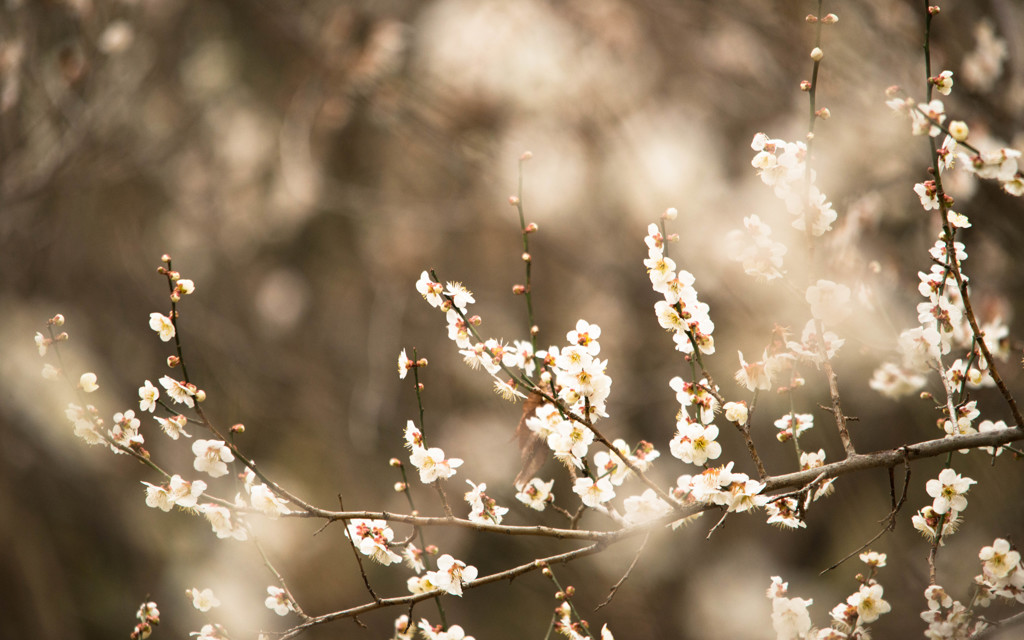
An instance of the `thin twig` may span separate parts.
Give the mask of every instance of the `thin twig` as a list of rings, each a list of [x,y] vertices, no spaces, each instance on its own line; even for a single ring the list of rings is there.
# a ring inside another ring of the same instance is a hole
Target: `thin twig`
[[[636,566],[643,551],[650,537],[650,532],[648,532],[635,553],[633,559],[623,575],[611,588],[607,597],[604,601],[595,607],[595,612],[599,610],[610,603],[617,591],[629,577]]]
[[[349,546],[352,551],[357,563],[365,586],[372,599],[376,602],[380,602],[380,597],[375,593],[370,583],[354,539],[350,534],[346,526],[345,533],[345,537],[350,542]],[[340,509],[344,511],[342,494],[337,494]]]

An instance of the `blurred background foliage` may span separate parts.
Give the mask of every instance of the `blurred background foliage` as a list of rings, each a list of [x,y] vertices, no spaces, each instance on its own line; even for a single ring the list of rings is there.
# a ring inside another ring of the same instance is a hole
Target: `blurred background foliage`
[[[180,328],[193,380],[208,392],[207,412],[222,425],[245,423],[244,446],[272,477],[319,506],[406,510],[387,459],[402,455],[401,428],[417,412],[412,388],[394,372],[398,350],[414,348],[431,363],[424,373],[427,434],[451,455],[467,459],[449,490],[459,496],[464,479],[484,481],[515,524],[535,521],[512,497],[518,457],[511,439],[520,409],[493,396],[487,376],[467,369],[446,337],[442,318],[420,299],[412,284],[426,267],[475,291],[485,336],[526,338],[526,309],[510,288],[523,280],[517,217],[506,201],[516,188],[517,158],[526,150],[524,203],[541,230],[531,238],[541,343],[559,345],[579,317],[599,324],[613,382],[608,436],[652,440],[663,454],[653,474],[668,486],[684,468],[667,455],[678,407],[666,380],[689,370],[654,319],[641,237],[666,206],[680,209],[674,256],[712,308],[719,354],[708,361],[729,399],[748,398],[731,380],[738,350],[759,354],[776,322],[799,334],[808,311],[795,287],[757,284],[724,254],[724,234],[755,212],[788,244],[787,266],[798,288],[812,274],[844,282],[873,301],[844,325],[838,377],[858,449],[866,451],[939,436],[929,401],[888,401],[866,387],[872,369],[892,354],[899,330],[915,324],[917,270],[926,271],[937,221],[922,212],[911,187],[926,177],[927,145],[883,105],[885,87],[896,84],[923,99],[920,2],[825,3],[841,20],[825,31],[818,103],[833,114],[817,126],[817,178],[841,216],[812,265],[782,206],[749,167],[753,133],[798,140],[807,130],[807,100],[797,87],[810,71],[812,2],[626,0],[299,0],[6,0],[0,12],[0,589],[0,636],[71,640],[127,636],[139,601],[156,599],[165,617],[156,637],[182,637],[214,620],[239,638],[287,626],[261,604],[271,577],[250,545],[216,541],[201,519],[146,509],[141,479],[155,480],[133,461],[75,442],[63,414],[68,394],[41,382],[31,337],[54,312],[68,318],[67,369],[99,373],[97,405],[106,416],[134,406],[137,386],[164,375],[169,348],[147,328],[148,313],[168,310],[165,285],[155,271],[164,252],[198,288],[181,306]],[[839,480],[837,494],[811,511],[807,530],[782,533],[755,516],[731,517],[706,541],[713,515],[675,534],[656,534],[611,605],[591,614],[629,564],[638,540],[557,571],[562,583],[580,585],[579,604],[597,628],[607,621],[619,638],[769,638],[768,576],[783,575],[795,596],[813,597],[816,622],[855,588],[856,561],[818,579],[817,573],[871,538],[890,507],[888,474],[874,470]],[[1024,11],[1016,1],[945,2],[933,33],[935,69],[953,69],[957,83],[946,105],[987,146],[1020,142],[1024,109]],[[1001,315],[1020,336],[1013,308],[1021,293],[1022,206],[992,185],[949,179],[960,210],[970,216],[968,269],[984,320]],[[324,613],[368,599],[340,527],[287,520],[256,525],[271,556],[308,612]],[[962,600],[975,573],[977,549],[1002,535],[1024,544],[1019,462],[956,458],[957,470],[977,479],[965,528],[938,556],[941,582]],[[874,546],[892,558],[879,577],[895,610],[876,624],[878,637],[918,636],[928,549],[908,521],[943,461],[917,464],[897,531]],[[450,619],[478,638],[544,637],[554,604],[552,585],[534,575],[443,600]],[[554,540],[510,539],[438,528],[428,539],[487,573],[572,547]],[[772,421],[790,408],[783,398],[761,398],[754,435],[773,474],[796,469],[791,448],[775,443]],[[841,455],[820,376],[811,370],[796,411],[814,413],[819,424],[803,445]],[[388,637],[395,610],[316,629],[306,637]],[[191,454],[148,426],[152,453],[191,477]],[[206,615],[193,611],[184,591],[211,586],[225,604]],[[370,568],[378,593],[404,594],[404,573]],[[739,436],[723,426],[724,457],[752,473]],[[977,392],[985,419],[1009,417],[992,391]],[[559,501],[572,503],[564,473],[549,463]],[[416,488],[422,513],[440,513],[430,491]],[[1020,390],[1016,355],[1003,368]],[[427,602],[413,612],[437,622],[436,608]]]

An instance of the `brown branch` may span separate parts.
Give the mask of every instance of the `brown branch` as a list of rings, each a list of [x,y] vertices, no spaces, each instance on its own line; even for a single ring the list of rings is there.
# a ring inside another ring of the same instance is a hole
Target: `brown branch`
[[[445,592],[436,590],[431,592],[382,599],[347,609],[314,617],[307,621],[290,629],[280,636],[281,640],[292,638],[315,626],[341,619],[354,617],[367,612],[388,607],[410,604],[437,597]],[[463,590],[471,589],[498,581],[508,580],[541,568],[542,563],[564,563],[599,552],[605,547],[602,543],[595,543],[588,546],[534,561],[503,571],[491,574],[463,584]]]
[[[1009,429],[926,441],[898,448],[865,454],[858,454],[842,461],[807,470],[771,477],[766,480],[765,492],[794,487],[798,487],[811,481],[821,473],[826,478],[837,477],[856,471],[892,466],[901,462],[932,457],[963,449],[974,449],[982,447],[997,446],[1024,439],[1024,428],[1010,428]]]
[[[897,500],[895,496],[895,489],[893,483],[892,467],[889,468],[890,482],[892,501],[892,508],[888,516],[883,519],[885,526],[872,538],[840,560],[824,570],[818,575],[823,575],[828,572],[837,568],[851,558],[868,548],[886,533],[894,530],[896,521],[896,516],[906,501],[910,477],[910,465],[904,462],[906,471],[904,479],[904,484],[900,498]]]
[[[349,546],[352,551],[358,566],[365,586],[370,596],[374,602],[380,602],[380,597],[374,591],[370,583],[354,539],[346,527],[344,534],[346,538],[349,542]],[[339,508],[343,510],[343,499],[341,494],[338,495]]]

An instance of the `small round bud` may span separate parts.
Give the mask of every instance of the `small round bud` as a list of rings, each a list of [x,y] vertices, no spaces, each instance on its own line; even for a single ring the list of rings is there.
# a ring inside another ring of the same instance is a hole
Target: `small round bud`
[[[808,80],[802,80],[800,83],[800,90],[805,92],[809,91],[812,87],[812,83]]]
[[[240,434],[245,432],[245,427],[243,423],[235,423],[230,429],[231,432]],[[204,395],[205,397],[205,392]]]
[[[808,14],[805,18],[805,22],[813,24],[818,22],[818,17],[812,14]]]
[[[172,260],[170,255],[168,254],[163,254],[161,257],[161,262],[167,264],[171,263]]]
[[[65,325],[65,317],[61,314],[57,314],[49,320],[49,324],[59,327]]]
[[[525,252],[521,255],[521,259],[525,262],[529,263],[532,259],[529,253]]]
[[[427,553],[432,555],[436,555],[439,551],[438,547],[436,545],[430,544],[424,549]]]
[[[422,392],[425,388],[424,384],[422,382],[417,384],[418,390]]]
[[[175,282],[180,279],[180,273],[176,271],[168,271],[167,273],[168,277],[170,280]]]
[[[527,290],[525,285],[519,284],[515,284],[512,289],[514,295],[521,295],[525,294]]]
[[[407,488],[407,484],[404,482],[396,482],[394,485],[394,491],[398,493],[404,492]]]
[[[180,359],[177,355],[172,355],[167,358],[167,365],[169,368],[173,368],[177,367],[180,363]]]
[[[482,323],[482,318],[478,315],[472,315],[468,320],[469,324],[476,326],[480,326]]]
[[[900,87],[897,85],[892,85],[886,88],[885,93],[886,97],[892,98],[893,97],[900,92]]]
[[[555,599],[560,601],[565,599],[566,595],[565,593],[561,591],[557,591],[555,594]]]
[[[933,5],[928,7],[928,11],[930,15],[937,15],[941,11],[940,7],[936,5]]]
[[[879,274],[882,270],[882,266],[877,260],[873,260],[868,263],[868,269],[874,274]]]
[[[175,290],[170,295],[170,300],[174,303],[175,303],[179,302],[181,298],[179,293]]]
[[[669,207],[671,208],[666,209],[662,216],[665,220],[673,220],[677,219],[678,214],[678,210],[673,207]]]
[[[933,399],[933,395],[930,392],[924,391],[919,394],[920,399],[927,400]]]
[[[855,575],[855,579],[859,582],[863,582],[865,581],[865,577],[863,574],[859,573]]]
[[[429,362],[426,358],[419,358],[415,363],[416,368],[417,367],[424,367],[428,366]]]
[[[539,230],[538,225],[534,222],[529,222],[526,226],[524,230],[525,233],[533,233]]]
[[[530,329],[530,334],[531,336],[535,336],[539,334],[540,330],[538,326],[537,325],[533,325]]]
[[[826,120],[830,118],[831,114],[829,108],[821,108],[815,112],[816,116],[822,120]]]
[[[815,134],[812,132],[808,132],[805,137],[808,141],[812,141],[815,137]]]
[[[508,201],[511,206],[516,206],[520,204],[520,200],[517,196],[513,195],[508,197]]]
[[[552,572],[549,567],[544,567],[541,572],[546,577],[550,577],[553,575]]]
[[[570,585],[566,587],[565,592],[568,597],[571,597],[575,595],[575,590],[574,586]]]
[[[69,334],[66,332],[60,332],[54,339],[55,342],[64,342],[69,340]]]
[[[206,394],[204,390],[198,389],[195,394],[196,401],[201,403],[206,400]]]
[[[525,161],[530,159],[534,156],[533,155],[531,151],[527,150],[522,153],[520,157],[520,161]]]
[[[956,141],[961,142],[965,141],[968,137],[969,133],[968,125],[964,122],[959,120],[954,120],[949,124],[948,128],[951,135]]]
[[[816,47],[810,53],[811,59],[817,62],[823,59],[824,53],[820,48]]]
[[[834,13],[830,13],[822,18],[822,23],[827,24],[834,24],[839,21],[839,17]]]
[[[391,458],[388,464],[392,467],[398,468],[402,467],[402,463],[403,464],[401,460],[397,458]]]
[[[546,561],[542,560],[535,560],[534,562],[534,566],[538,568],[543,568],[547,566],[548,566]]]

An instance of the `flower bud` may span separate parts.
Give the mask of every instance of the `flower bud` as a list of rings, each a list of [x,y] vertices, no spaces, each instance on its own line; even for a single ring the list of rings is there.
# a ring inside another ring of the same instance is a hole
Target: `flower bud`
[[[815,47],[810,54],[811,59],[817,62],[823,59],[824,53],[819,47]]]
[[[69,336],[67,332],[61,332],[61,333],[57,335],[54,339],[55,342],[64,342],[69,340]]]
[[[435,555],[437,554],[439,550],[437,546],[432,544],[429,544],[425,549],[425,550],[428,554]]]
[[[168,264],[172,261],[171,256],[168,254],[163,254],[161,257],[161,262]]]
[[[402,467],[402,463],[403,464],[401,460],[397,458],[391,458],[389,461],[389,466],[393,467],[398,468]]]
[[[827,24],[834,24],[839,21],[839,17],[834,13],[829,13],[821,19],[822,23]]]
[[[526,293],[526,289],[525,285],[519,284],[515,284],[512,289],[514,295],[522,295]]]
[[[675,220],[678,215],[678,210],[673,207],[669,207],[662,215],[662,217],[667,220]]]
[[[180,359],[177,355],[172,355],[167,358],[167,365],[169,368],[173,368],[177,367],[180,363]]]
[[[531,222],[526,225],[525,230],[524,228],[525,233],[533,233],[538,231],[539,227],[535,222]]]
[[[180,273],[176,271],[169,271],[167,274],[170,280],[175,282],[180,279]]]
[[[470,325],[476,326],[480,326],[482,323],[482,318],[478,315],[474,315],[467,319]]]
[[[810,81],[806,80],[802,80],[800,83],[800,90],[805,92],[809,91],[812,87],[812,83]]]
[[[508,197],[508,201],[511,206],[516,206],[520,204],[520,200],[517,196],[513,195]]]
[[[574,586],[570,585],[568,586],[567,586],[565,590],[566,596],[571,597],[575,595],[575,590]]]
[[[205,391],[199,388],[194,394],[197,402],[201,403],[205,401],[206,397]]]
[[[531,336],[535,336],[539,334],[540,330],[538,326],[537,325],[533,325],[532,327],[531,325],[530,332]]]
[[[51,318],[48,323],[54,326],[59,326],[57,327],[63,326],[65,322],[65,317],[61,314],[57,314]]]
[[[406,483],[401,481],[394,484],[394,492],[400,493],[406,491],[407,487]]]
[[[939,11],[941,10],[939,6],[932,5],[934,6],[928,6],[928,11],[930,15],[936,15],[941,12]]]
[[[529,253],[525,252],[521,255],[521,259],[525,262],[529,263],[532,259]]]
[[[245,428],[244,424],[240,423],[235,423],[230,429],[231,432],[240,434],[245,432]]]
[[[831,114],[829,108],[821,108],[815,112],[815,115],[822,120],[826,120],[830,118]]]
[[[555,594],[555,599],[561,601],[565,599],[566,595],[565,593],[561,591],[557,591]]]
[[[533,155],[531,151],[527,150],[528,151],[524,151],[520,157],[520,161],[525,161],[530,159],[534,156]]]

